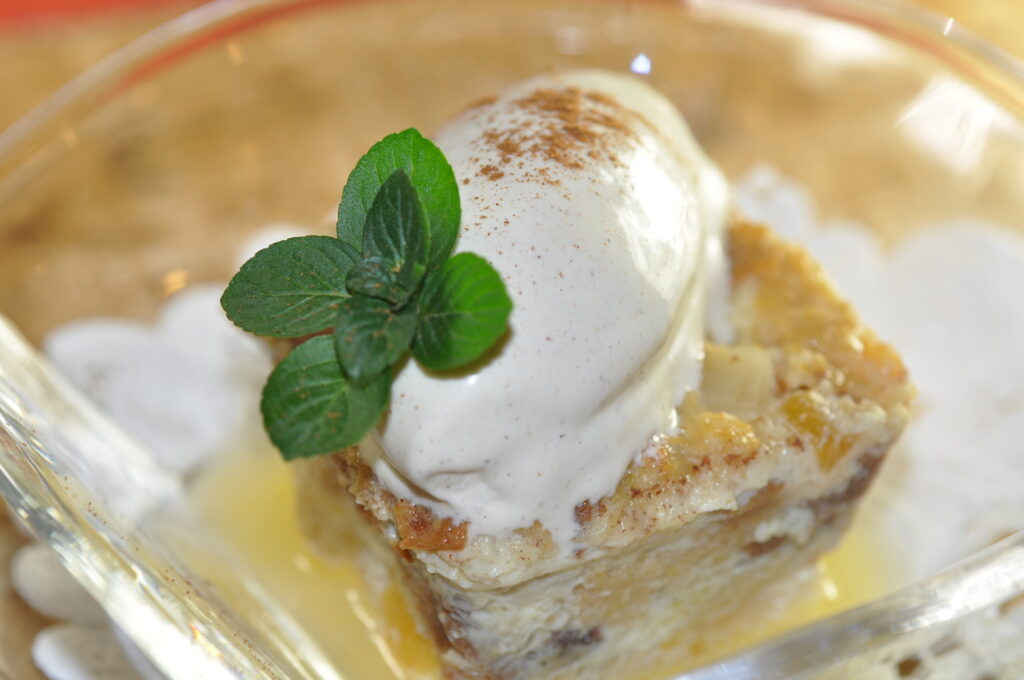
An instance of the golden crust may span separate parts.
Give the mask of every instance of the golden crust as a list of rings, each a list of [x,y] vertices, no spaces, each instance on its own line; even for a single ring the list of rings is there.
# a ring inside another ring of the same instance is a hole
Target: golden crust
[[[467,522],[457,523],[451,518],[439,518],[429,508],[396,497],[382,486],[370,467],[361,458],[357,447],[351,447],[329,457],[301,462],[302,475],[307,478],[316,477],[306,486],[330,492],[344,488],[359,502],[360,506],[378,519],[391,522],[395,526],[398,540],[395,547],[402,551],[412,550],[431,551],[458,551],[464,548],[467,540],[468,526]]]
[[[405,499],[400,499],[392,508],[399,537],[398,547],[405,550],[444,550],[455,551],[462,550],[466,544],[468,527],[466,522],[456,523],[450,518],[439,519],[429,508],[411,503]]]
[[[730,228],[727,246],[731,269],[736,328],[741,342],[784,349],[795,345],[817,351],[838,373],[835,377],[839,393],[876,401],[886,407],[905,405],[911,396],[907,370],[895,350],[878,339],[873,332],[862,325],[852,307],[839,297],[821,267],[800,247],[784,242],[765,227],[738,219]]]

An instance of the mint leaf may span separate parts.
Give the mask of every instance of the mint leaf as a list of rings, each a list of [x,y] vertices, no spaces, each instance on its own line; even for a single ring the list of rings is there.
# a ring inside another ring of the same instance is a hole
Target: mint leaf
[[[358,251],[334,238],[325,236],[301,236],[275,243],[259,252],[244,264],[232,279],[221,298],[221,304],[228,318],[236,325],[253,334],[278,338],[297,337],[318,332],[332,325],[341,302],[349,296],[345,284],[349,271],[360,258]]]
[[[338,212],[338,238],[358,248],[362,248],[364,226],[370,209],[380,189],[396,170],[403,170],[418,194],[426,217],[427,243],[429,248],[427,261],[429,270],[435,270],[450,256],[457,238],[461,216],[458,186],[452,169],[439,148],[413,128],[390,135],[373,146],[357,163],[344,188]]]
[[[296,347],[272,372],[263,391],[261,407],[265,426],[271,439],[286,460],[334,452],[356,443],[378,422],[387,404],[390,392],[391,374],[385,371],[372,381],[365,384],[350,382],[343,373],[337,359],[333,339],[328,336],[317,336]]]
[[[402,306],[409,298],[412,291],[406,282],[402,279],[400,266],[383,258],[374,257],[365,259],[350,270],[346,284],[350,293],[354,295],[361,295],[388,302],[396,306]]]
[[[334,330],[335,348],[339,359],[346,372],[356,381],[364,381],[379,374],[397,361],[410,346],[416,327],[417,317],[415,304],[401,311],[393,311],[387,302],[355,295],[343,303]]]
[[[472,253],[460,253],[446,261],[439,270],[429,275],[419,298],[420,315],[412,350],[414,356],[425,367],[436,370],[445,370],[465,365],[483,354],[505,332],[512,304],[500,276],[486,260]]]
[[[391,281],[402,289],[402,296],[392,301],[399,304],[407,301],[417,287],[426,271],[427,248],[424,213],[416,192],[404,171],[396,169],[381,187],[367,215],[364,229],[362,250],[364,261],[376,260],[370,268],[361,268],[359,277],[363,278],[375,267],[382,273],[382,281]],[[368,289],[371,282],[367,281],[361,288]]]

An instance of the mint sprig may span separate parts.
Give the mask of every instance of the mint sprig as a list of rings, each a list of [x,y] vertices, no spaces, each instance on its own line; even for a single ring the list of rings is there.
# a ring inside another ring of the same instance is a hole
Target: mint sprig
[[[419,297],[419,321],[416,335],[412,345],[413,356],[425,367],[439,371],[454,369],[474,361],[488,350],[505,331],[510,305],[508,297],[499,275],[482,257],[466,252],[450,257],[426,283]]]
[[[373,267],[359,266],[357,281],[347,280],[349,289],[402,306],[416,291],[427,270],[428,242],[427,219],[410,179],[402,169],[394,171],[381,186],[365,218],[362,248],[364,263]],[[375,281],[380,283],[379,290],[375,290]]]
[[[417,328],[417,305],[407,305],[404,309],[395,310],[387,302],[358,295],[350,298],[343,303],[334,331],[334,338],[338,359],[348,375],[357,381],[371,379],[399,360],[412,344]]]
[[[243,264],[222,297],[221,302],[230,319],[239,327],[253,334],[277,338],[299,337],[315,333],[333,324],[341,302],[349,296],[345,288],[337,285],[338,280],[344,281],[353,267],[360,261],[360,250],[340,240],[326,236],[302,236],[274,243]]]
[[[296,347],[272,372],[263,391],[261,409],[267,433],[286,459],[331,453],[357,443],[377,424],[387,407],[394,366],[409,353],[423,366],[436,372],[460,368],[480,358],[506,333],[512,304],[500,275],[480,256],[465,252],[452,256],[461,218],[458,188],[453,171],[441,151],[413,128],[381,139],[357,164],[345,186],[338,212],[337,237],[305,236],[272,244],[245,263],[231,281],[220,300],[227,315],[237,326],[254,334],[279,338],[314,336]]]
[[[345,186],[338,212],[337,233],[340,241],[361,245],[367,216],[382,186],[396,170],[403,170],[416,190],[429,225],[430,236],[428,249],[430,269],[437,269],[451,254],[457,239],[461,216],[458,188],[453,171],[440,149],[422,136],[417,130],[411,128],[388,136],[375,145],[358,161]]]
[[[338,442],[358,442],[377,422],[388,401],[391,381],[390,375],[383,372],[365,384],[350,380],[339,366],[331,337],[316,336],[296,347],[272,372],[263,391],[261,409],[267,433],[286,459],[316,455],[338,449]]]

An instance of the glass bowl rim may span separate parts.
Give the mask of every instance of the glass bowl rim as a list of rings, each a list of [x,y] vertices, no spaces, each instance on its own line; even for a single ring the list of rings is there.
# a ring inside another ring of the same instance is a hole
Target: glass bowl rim
[[[0,132],[0,169],[48,128],[73,113],[75,109],[107,93],[107,87],[146,70],[168,66],[201,45],[204,38],[222,37],[295,9],[331,4],[352,4],[368,0],[211,0],[147,31],[86,69]],[[983,77],[1005,103],[1009,103],[1024,119],[1024,62],[946,16],[896,0],[656,0],[668,4],[685,5],[696,9],[761,8],[789,9],[860,26],[870,31],[893,33],[889,37],[916,51],[928,51],[970,82]],[[908,44],[906,37],[910,31],[925,40],[928,48]],[[602,0],[609,3],[620,3],[625,0]],[[985,72],[976,72],[970,67],[980,67]]]
[[[880,637],[891,639],[939,625],[991,607],[1024,591],[1024,531],[1021,531],[926,579],[873,602],[808,625],[735,654],[726,659],[678,676],[680,680],[733,680],[801,677],[855,655],[867,641]],[[174,64],[209,41],[221,39],[287,13],[323,5],[365,3],[369,0],[213,0],[154,27],[82,72],[0,133],[0,177],[51,137],[51,132],[83,111],[149,75]],[[915,52],[930,54],[967,83],[996,97],[1024,123],[1024,63],[948,17],[894,0],[662,0],[664,4],[682,5],[698,10],[791,10],[880,33]],[[597,0],[609,4],[624,4],[627,0]]]

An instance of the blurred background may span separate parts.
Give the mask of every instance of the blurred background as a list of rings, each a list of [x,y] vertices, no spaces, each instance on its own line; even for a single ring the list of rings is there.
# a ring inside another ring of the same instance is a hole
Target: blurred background
[[[201,3],[190,0],[0,0],[0,129],[5,128],[78,72],[150,28],[171,17]],[[1024,0],[904,0],[910,3],[949,17],[1019,57],[1024,59]]]

